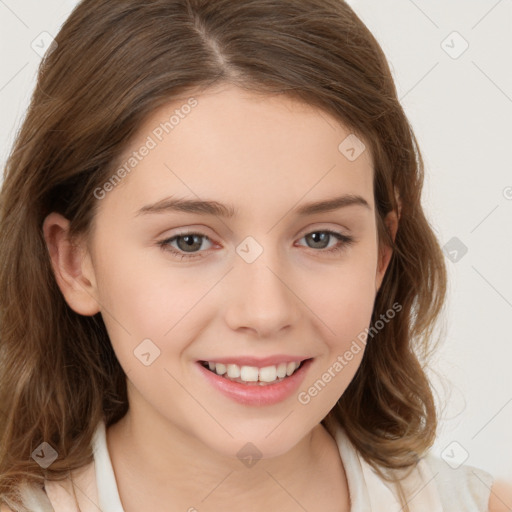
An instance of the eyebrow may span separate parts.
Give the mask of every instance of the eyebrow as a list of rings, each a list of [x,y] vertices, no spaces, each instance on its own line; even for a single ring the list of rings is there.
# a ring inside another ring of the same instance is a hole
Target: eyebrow
[[[168,212],[183,212],[204,215],[210,215],[228,218],[236,217],[237,213],[236,209],[231,205],[227,205],[211,200],[197,200],[171,197],[143,207],[137,211],[136,216],[140,215],[161,213]],[[344,207],[353,206],[362,206],[371,210],[369,203],[361,196],[352,194],[348,194],[321,201],[306,203],[295,210],[296,215],[300,216],[304,216],[334,211]]]

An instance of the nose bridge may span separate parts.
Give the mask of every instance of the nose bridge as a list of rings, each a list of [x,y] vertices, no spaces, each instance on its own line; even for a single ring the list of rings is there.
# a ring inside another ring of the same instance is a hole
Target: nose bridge
[[[249,236],[239,244],[236,249],[237,254],[231,278],[232,285],[236,290],[229,305],[226,319],[232,329],[246,328],[255,331],[261,336],[270,336],[285,327],[293,325],[299,315],[299,301],[292,291],[291,274],[288,267],[283,264],[280,252],[278,247],[270,247],[271,235],[265,237],[265,247],[253,238]]]

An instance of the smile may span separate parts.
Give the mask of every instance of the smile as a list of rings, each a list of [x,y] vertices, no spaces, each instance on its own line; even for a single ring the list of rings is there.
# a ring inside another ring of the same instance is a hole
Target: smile
[[[297,393],[299,387],[305,378],[314,359],[299,359],[292,356],[282,356],[258,359],[250,357],[226,358],[219,361],[197,360],[195,366],[210,388],[215,390],[229,399],[247,406],[266,406],[280,403],[290,398]]]
[[[270,383],[279,382],[294,374],[300,367],[304,361],[300,362],[283,362],[276,365],[271,365],[263,367],[251,366],[232,364],[227,364],[210,361],[202,361],[201,364],[212,372],[229,380],[240,383],[250,383],[262,385]]]

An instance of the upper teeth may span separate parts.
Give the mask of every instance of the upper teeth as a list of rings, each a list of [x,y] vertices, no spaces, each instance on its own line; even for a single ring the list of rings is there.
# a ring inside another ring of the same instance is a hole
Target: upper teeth
[[[281,363],[277,365],[269,366],[260,368],[252,366],[241,366],[234,364],[227,364],[212,362],[208,362],[208,366],[211,371],[215,371],[219,375],[227,375],[227,377],[235,379],[239,378],[245,382],[272,382],[279,378],[283,378],[292,375],[301,364],[298,362]]]

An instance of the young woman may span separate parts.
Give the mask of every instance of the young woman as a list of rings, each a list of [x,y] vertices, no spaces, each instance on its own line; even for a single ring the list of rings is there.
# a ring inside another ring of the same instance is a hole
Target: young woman
[[[436,436],[437,414],[425,367],[436,343],[432,331],[444,301],[446,278],[443,255],[420,204],[424,164],[398,98],[386,59],[371,33],[344,2],[333,0],[150,0],[83,0],[73,12],[56,38],[56,46],[43,61],[32,103],[7,164],[1,197],[0,401],[0,497],[6,511],[218,511],[237,507],[247,511],[488,510],[498,510],[492,475],[471,465],[454,469],[428,451]]]

